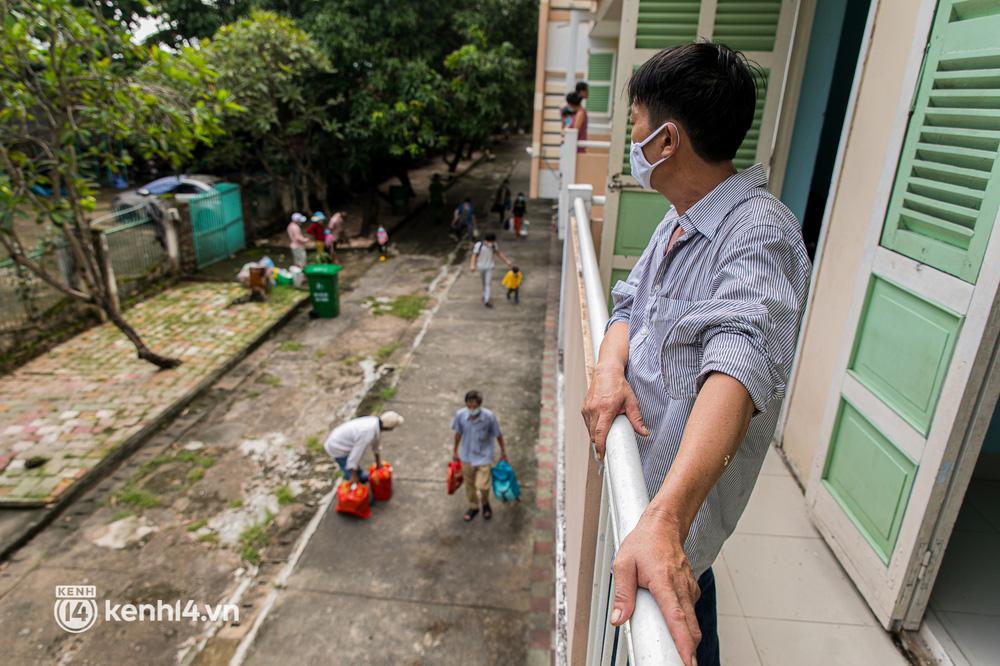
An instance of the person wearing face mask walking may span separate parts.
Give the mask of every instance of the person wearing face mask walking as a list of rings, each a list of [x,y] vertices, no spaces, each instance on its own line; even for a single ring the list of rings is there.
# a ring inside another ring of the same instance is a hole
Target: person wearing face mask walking
[[[495,266],[495,256],[506,264],[509,269],[513,266],[512,262],[501,252],[496,242],[496,233],[486,233],[484,240],[479,242],[474,245],[469,268],[471,272],[479,271],[482,283],[482,299],[485,307],[492,308],[491,293],[492,273]]]
[[[659,607],[684,665],[712,666],[720,663],[712,564],[746,506],[776,426],[806,298],[810,270],[799,224],[784,204],[768,192],[765,169],[759,164],[737,173],[732,162],[752,123],[758,93],[753,69],[743,55],[720,44],[705,42],[668,48],[636,69],[628,85],[632,121],[631,174],[644,189],[655,190],[672,204],[626,281],[612,287],[613,307],[582,412],[597,453],[602,456],[611,422],[623,413],[635,431],[650,504],[615,554],[611,623],[618,627],[632,616],[637,586],[649,589]]]
[[[499,444],[501,460],[508,460],[504,440],[499,423],[493,412],[482,407],[483,397],[479,391],[471,390],[465,396],[466,407],[457,411],[452,421],[451,427],[454,432],[453,460],[461,461],[468,508],[462,517],[467,523],[475,518],[481,506],[484,520],[490,520],[493,514],[489,502],[491,483],[491,471],[494,460],[494,441]]]

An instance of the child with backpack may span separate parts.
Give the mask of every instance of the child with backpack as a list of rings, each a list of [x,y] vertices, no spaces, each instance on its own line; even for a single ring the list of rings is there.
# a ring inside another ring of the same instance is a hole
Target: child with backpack
[[[527,206],[526,198],[523,192],[519,192],[514,202],[512,210],[514,235],[515,239],[521,239],[521,229]]]
[[[378,228],[376,235],[376,240],[380,254],[380,262],[384,262],[387,258],[389,238],[388,234],[384,227],[380,225]]]

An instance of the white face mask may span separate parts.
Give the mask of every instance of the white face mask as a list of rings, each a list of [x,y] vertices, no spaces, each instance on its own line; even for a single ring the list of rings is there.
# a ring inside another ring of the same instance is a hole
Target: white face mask
[[[652,189],[651,184],[651,176],[654,169],[669,158],[665,157],[652,164],[649,163],[643,152],[643,147],[649,143],[658,134],[666,128],[669,123],[664,123],[657,129],[639,143],[632,142],[630,149],[630,160],[631,174],[641,186],[643,188],[648,190]]]
[[[469,412],[470,416],[474,417],[478,416],[481,412],[481,408],[478,407],[473,409],[469,409]]]

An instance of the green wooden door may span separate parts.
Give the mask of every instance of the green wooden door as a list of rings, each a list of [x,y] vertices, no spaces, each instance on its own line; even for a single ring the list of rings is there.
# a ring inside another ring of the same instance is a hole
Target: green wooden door
[[[988,245],[998,213],[1000,120],[1000,1],[941,0],[935,15],[888,206],[867,273],[860,278],[852,339],[844,341],[842,379],[831,390],[820,434],[824,442],[808,486],[809,505],[819,528],[885,627],[914,628],[921,618],[931,582],[951,525],[941,518],[947,487],[964,487],[972,468],[961,466],[962,455],[976,455],[975,443],[958,446],[973,430],[971,405],[982,399],[983,375],[972,371],[977,358],[997,342],[996,302],[1000,242]],[[964,480],[953,471],[964,468]]]
[[[1000,203],[1000,66],[1000,2],[949,2],[950,7],[939,14],[929,48],[898,168],[882,241],[883,246],[975,284]]]

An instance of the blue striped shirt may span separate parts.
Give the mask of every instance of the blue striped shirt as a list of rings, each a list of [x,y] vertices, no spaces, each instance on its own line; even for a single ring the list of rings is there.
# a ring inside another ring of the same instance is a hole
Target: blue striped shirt
[[[727,178],[680,217],[672,207],[655,230],[650,241],[626,282],[619,281],[613,289],[614,308],[608,326],[621,320],[629,324],[629,356],[625,377],[637,396],[642,416],[651,433],[646,437],[637,436],[645,482],[651,498],[658,491],[676,455],[697,393],[710,372],[721,372],[740,381],[752,399],[755,410],[743,442],[699,510],[684,547],[696,578],[712,564],[727,537],[731,534],[748,501],[775,429],[794,352],[811,270],[798,222],[788,208],[766,190],[766,174],[760,164]],[[678,224],[684,230],[668,253],[665,249]]]

